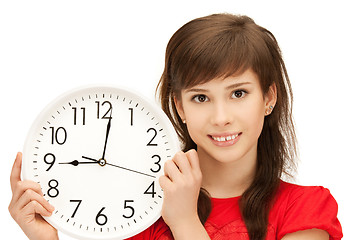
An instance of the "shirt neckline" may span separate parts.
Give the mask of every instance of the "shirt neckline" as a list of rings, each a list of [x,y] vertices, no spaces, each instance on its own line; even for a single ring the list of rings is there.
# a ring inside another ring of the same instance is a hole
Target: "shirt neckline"
[[[228,202],[237,201],[242,197],[240,196],[234,196],[236,197],[222,198],[213,198],[212,196],[211,201],[214,203],[219,203]]]

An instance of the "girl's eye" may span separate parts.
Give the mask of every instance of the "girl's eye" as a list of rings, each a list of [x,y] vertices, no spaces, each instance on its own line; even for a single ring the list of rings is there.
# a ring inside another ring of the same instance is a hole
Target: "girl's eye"
[[[193,100],[198,103],[200,103],[208,101],[208,100],[207,96],[203,95],[197,95],[193,97]]]
[[[237,90],[233,92],[232,97],[233,98],[240,98],[245,97],[243,96],[247,93],[243,90]]]

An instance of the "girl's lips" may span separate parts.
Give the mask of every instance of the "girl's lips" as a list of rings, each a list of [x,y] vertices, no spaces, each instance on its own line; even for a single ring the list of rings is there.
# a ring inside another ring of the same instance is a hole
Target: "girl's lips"
[[[238,133],[215,135],[208,135],[211,140],[216,146],[223,147],[231,146],[235,144],[239,139],[242,133],[242,132]]]

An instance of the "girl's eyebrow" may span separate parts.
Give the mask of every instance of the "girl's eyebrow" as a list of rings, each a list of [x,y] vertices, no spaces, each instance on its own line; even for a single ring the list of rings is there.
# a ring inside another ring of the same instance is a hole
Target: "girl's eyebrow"
[[[252,83],[250,82],[241,82],[239,83],[235,83],[230,85],[225,88],[227,90],[228,90],[240,87],[244,85],[247,85]],[[199,93],[209,92],[209,90],[201,88],[188,88],[190,89],[186,89],[185,92],[186,93],[192,92]]]
[[[186,89],[185,92],[185,93],[194,92],[198,93],[199,92],[210,92],[206,89],[196,88],[188,88],[190,89]]]
[[[239,83],[235,83],[230,85],[226,87],[226,90],[228,90],[240,87],[244,85],[252,84],[250,83],[252,82],[241,82]]]

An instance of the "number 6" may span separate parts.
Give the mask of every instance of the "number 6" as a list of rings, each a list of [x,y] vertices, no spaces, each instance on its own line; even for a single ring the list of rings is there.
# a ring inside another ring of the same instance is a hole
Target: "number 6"
[[[107,219],[108,220],[106,215],[102,214],[102,211],[106,208],[104,207],[103,207],[96,216],[96,220],[95,218],[97,224],[101,226],[105,225],[107,223]],[[99,220],[100,217],[103,217],[104,219],[105,220],[101,223]]]

